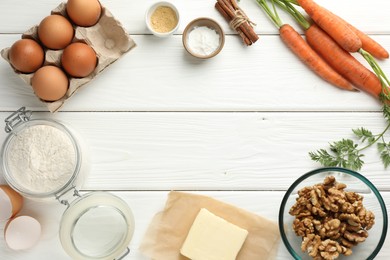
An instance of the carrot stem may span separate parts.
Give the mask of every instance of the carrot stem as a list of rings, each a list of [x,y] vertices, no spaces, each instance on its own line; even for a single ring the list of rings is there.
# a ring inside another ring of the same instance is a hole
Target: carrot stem
[[[357,150],[360,151],[364,150],[368,148],[374,144],[380,139],[382,139],[384,142],[383,138],[384,140],[384,135],[390,128],[390,124],[388,124],[384,130],[379,134],[378,134],[374,140],[365,146]]]
[[[385,87],[390,85],[390,82],[386,75],[383,71],[379,65],[376,61],[374,57],[368,52],[361,48],[359,51],[359,52],[365,59],[370,65],[379,78]]]
[[[307,30],[311,25],[309,21],[303,16],[301,12],[299,12],[291,3],[294,1],[290,0],[285,0],[287,1],[279,0],[274,0],[277,5],[287,12],[302,26],[304,30]]]
[[[286,0],[286,1],[295,5],[299,5],[297,1],[298,0]]]
[[[368,52],[361,48],[359,52],[369,64],[379,79],[381,83],[382,87],[382,90],[380,94],[380,98],[383,103],[387,103],[390,99],[390,94],[389,90],[390,82],[386,75],[381,68],[373,56]]]
[[[261,6],[264,11],[268,16],[274,24],[278,29],[283,25],[283,23],[278,15],[274,4],[274,0],[269,0],[272,2],[273,8],[273,12],[265,0],[256,0],[257,3]]]

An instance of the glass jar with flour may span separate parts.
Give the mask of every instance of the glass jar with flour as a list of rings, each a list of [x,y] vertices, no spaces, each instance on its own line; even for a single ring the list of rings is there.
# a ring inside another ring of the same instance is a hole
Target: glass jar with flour
[[[120,259],[129,252],[128,247],[134,231],[134,220],[132,212],[125,201],[109,193],[103,192],[91,192],[80,196],[79,190],[86,177],[89,168],[86,158],[85,148],[77,133],[58,121],[49,119],[31,119],[32,112],[27,110],[23,107],[9,116],[6,120],[5,131],[9,134],[3,144],[1,152],[1,165],[4,177],[8,184],[23,196],[34,200],[38,199],[57,200],[67,207],[61,218],[59,235],[63,248],[73,259],[94,259],[105,260]]]
[[[71,187],[79,188],[84,180],[87,172],[84,155],[83,151],[74,131],[60,122],[49,119],[31,119],[31,111],[21,108],[6,119],[6,124],[5,131],[9,133],[3,145],[1,153],[1,160],[4,177],[11,187],[25,197],[35,199],[51,199],[59,197],[66,190]]]

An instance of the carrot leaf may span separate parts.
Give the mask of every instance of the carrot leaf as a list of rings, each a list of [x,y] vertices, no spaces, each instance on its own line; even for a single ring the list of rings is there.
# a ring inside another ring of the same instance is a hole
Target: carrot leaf
[[[340,141],[335,142],[330,145],[329,149],[331,153],[327,152],[324,148],[315,152],[310,152],[309,155],[311,159],[318,162],[324,166],[338,166],[352,169],[353,170],[360,170],[364,163],[360,158],[363,156],[362,151],[370,147],[377,142],[377,149],[380,154],[380,158],[386,170],[390,165],[390,142],[386,143],[384,136],[390,128],[390,81],[379,65],[371,54],[363,49],[360,49],[359,52],[369,64],[380,81],[382,86],[382,90],[379,98],[382,103],[382,110],[383,116],[387,121],[387,125],[381,133],[375,135],[370,131],[362,127],[357,129],[352,130],[355,136],[360,143],[361,147],[349,139],[343,139]]]
[[[342,139],[341,141],[337,141],[330,144],[330,151],[324,150],[326,149],[321,149],[315,152],[310,152],[309,154],[312,160],[316,161],[325,166],[335,166],[352,169],[353,170],[360,170],[364,163],[361,157],[365,156],[359,152],[358,145],[353,140],[349,139]]]
[[[356,137],[363,143],[366,141],[371,144],[375,142],[375,137],[370,130],[369,130],[365,128],[361,127],[362,128],[354,129],[352,130]]]
[[[382,109],[383,114],[385,118],[386,118],[389,123],[390,121],[390,106],[388,105],[384,105]],[[389,98],[388,100],[390,100]]]
[[[357,140],[360,144],[355,143],[352,139],[344,139],[331,143],[329,147],[329,152],[325,149],[321,149],[316,152],[308,152],[311,159],[318,162],[324,166],[337,166],[347,168],[354,170],[360,170],[365,162],[360,159],[364,156],[362,152],[376,143],[383,164],[386,169],[390,164],[390,143],[386,143],[384,137],[385,133],[390,129],[390,121],[386,128],[380,133],[375,135],[369,130],[363,127],[352,130]],[[378,141],[382,139],[382,143]]]
[[[377,144],[378,150],[379,150],[381,159],[386,169],[390,164],[390,143],[387,143],[381,142]]]
[[[310,152],[309,154],[312,160],[319,162],[320,164],[329,166],[333,167],[338,165],[338,161],[337,161],[335,156],[331,155],[326,149],[320,149],[315,152]]]

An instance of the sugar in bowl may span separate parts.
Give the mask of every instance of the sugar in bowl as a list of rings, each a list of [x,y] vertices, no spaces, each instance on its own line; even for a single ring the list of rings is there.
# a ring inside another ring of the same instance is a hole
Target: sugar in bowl
[[[202,59],[208,59],[213,57],[217,55],[223,48],[225,40],[225,36],[222,28],[215,20],[205,17],[201,17],[196,19],[192,21],[185,27],[182,38],[183,45],[186,51],[194,57]]]
[[[134,230],[134,218],[132,212],[127,203],[118,197],[106,192],[90,192],[81,196],[79,191],[87,175],[89,166],[85,147],[79,135],[68,126],[58,121],[50,119],[31,119],[32,113],[23,107],[7,117],[5,130],[8,134],[3,144],[0,155],[0,161],[5,180],[12,188],[23,196],[32,200],[57,201],[66,206],[60,222],[59,235],[63,248],[72,259],[99,260],[108,260],[117,259],[129,253],[128,246],[132,238]]]

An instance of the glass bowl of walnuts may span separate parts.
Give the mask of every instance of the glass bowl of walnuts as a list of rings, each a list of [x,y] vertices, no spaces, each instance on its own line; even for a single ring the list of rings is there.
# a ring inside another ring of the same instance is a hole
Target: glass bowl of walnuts
[[[342,168],[329,167],[313,170],[303,175],[292,184],[284,196],[279,211],[279,228],[283,242],[290,253],[295,259],[373,259],[380,250],[385,240],[388,226],[388,217],[384,201],[376,187],[366,178],[357,172]]]

